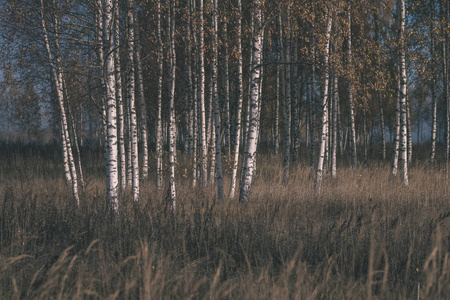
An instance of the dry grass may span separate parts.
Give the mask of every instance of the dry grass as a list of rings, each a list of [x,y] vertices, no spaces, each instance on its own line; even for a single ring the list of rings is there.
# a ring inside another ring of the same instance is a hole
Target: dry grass
[[[61,176],[57,150],[50,148],[23,149],[15,147],[3,151],[0,166],[0,298],[7,299],[366,299],[416,299],[419,291],[421,299],[448,299],[450,295],[450,194],[445,173],[441,168],[416,165],[410,172],[410,187],[404,188],[397,179],[389,177],[389,167],[375,162],[369,167],[361,167],[356,176],[347,166],[340,166],[337,179],[326,178],[322,194],[315,195],[306,164],[293,168],[289,185],[281,186],[281,160],[269,155],[260,156],[258,170],[249,205],[243,206],[231,199],[220,205],[214,202],[214,194],[211,190],[197,191],[190,189],[188,179],[181,177],[178,184],[178,204],[176,212],[172,212],[165,201],[165,193],[158,194],[152,182],[142,182],[141,202],[135,203],[128,197],[122,198],[120,215],[116,217],[105,212],[105,197],[101,154],[95,151],[86,153],[87,192],[81,197],[81,206],[77,208]],[[186,168],[181,158],[180,174]]]

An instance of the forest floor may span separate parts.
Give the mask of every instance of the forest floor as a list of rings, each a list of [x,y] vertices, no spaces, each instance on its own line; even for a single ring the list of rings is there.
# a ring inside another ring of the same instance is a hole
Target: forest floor
[[[374,159],[366,166],[360,166],[356,174],[347,166],[348,158],[342,158],[335,180],[326,175],[322,193],[315,195],[307,159],[291,169],[289,185],[283,186],[281,182],[281,157],[265,154],[258,156],[257,173],[248,205],[241,205],[235,200],[226,199],[223,204],[214,202],[214,189],[193,190],[190,183],[189,168],[183,157],[179,158],[176,211],[171,210],[164,192],[158,193],[151,178],[141,182],[140,202],[133,202],[128,194],[121,199],[119,216],[105,212],[105,177],[103,153],[99,150],[84,149],[83,162],[86,179],[86,190],[81,196],[79,208],[74,201],[70,189],[64,182],[58,147],[0,144],[0,299],[295,299],[450,299],[450,184],[443,165],[430,166],[426,160],[415,160],[410,169],[410,186],[402,186],[400,179],[391,177],[389,164]],[[226,175],[225,188],[230,185]]]

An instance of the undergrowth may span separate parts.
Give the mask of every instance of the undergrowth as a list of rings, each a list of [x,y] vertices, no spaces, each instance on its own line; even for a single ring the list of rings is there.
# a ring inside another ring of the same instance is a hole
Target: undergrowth
[[[410,187],[402,187],[398,179],[390,177],[389,166],[378,162],[359,169],[355,175],[347,166],[339,166],[337,179],[326,177],[322,194],[315,194],[307,162],[292,168],[289,185],[281,185],[281,158],[266,154],[258,158],[257,172],[249,205],[240,205],[235,198],[222,204],[216,202],[213,188],[209,187],[203,190],[191,189],[188,176],[179,176],[177,184],[178,201],[176,210],[172,211],[166,200],[167,192],[156,190],[152,180],[142,181],[140,202],[134,202],[126,190],[121,198],[119,215],[113,215],[105,210],[105,185],[101,167],[104,163],[100,150],[85,153],[87,186],[78,208],[71,195],[71,189],[64,183],[60,166],[54,158],[59,153],[51,148],[36,150],[13,150],[2,156],[0,166],[0,298],[5,299],[368,299],[448,299],[450,295],[450,209],[448,179],[440,167],[417,163],[410,171]],[[180,157],[180,174],[184,167]]]

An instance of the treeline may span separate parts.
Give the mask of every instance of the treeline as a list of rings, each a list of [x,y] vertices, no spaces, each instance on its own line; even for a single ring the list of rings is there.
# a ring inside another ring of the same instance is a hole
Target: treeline
[[[408,186],[408,164],[413,158],[412,131],[419,132],[430,121],[429,161],[435,164],[437,136],[441,136],[446,147],[444,155],[447,164],[450,151],[450,133],[448,73],[448,36],[449,2],[443,0],[391,1],[279,1],[157,0],[153,1],[81,0],[4,1],[1,13],[3,51],[4,103],[24,103],[15,91],[22,85],[31,100],[20,106],[26,117],[23,127],[39,126],[31,119],[48,107],[50,123],[58,134],[63,155],[64,174],[78,202],[79,189],[84,189],[83,167],[79,146],[87,141],[100,143],[105,146],[107,177],[107,203],[111,209],[118,210],[118,198],[129,189],[137,202],[140,180],[154,180],[160,189],[166,186],[172,208],[176,208],[176,177],[177,153],[183,152],[190,158],[192,188],[216,184],[218,201],[235,197],[238,189],[240,202],[248,202],[257,160],[258,146],[265,145],[267,151],[283,156],[283,183],[288,185],[290,169],[299,162],[300,147],[306,147],[317,193],[321,190],[323,175],[328,172],[332,177],[339,176],[336,162],[347,152],[355,172],[360,164],[367,162],[371,148],[380,149],[378,158],[392,162],[392,175],[401,174],[403,184]],[[231,164],[230,187],[224,187],[223,159]],[[168,165],[167,179],[163,166]]]

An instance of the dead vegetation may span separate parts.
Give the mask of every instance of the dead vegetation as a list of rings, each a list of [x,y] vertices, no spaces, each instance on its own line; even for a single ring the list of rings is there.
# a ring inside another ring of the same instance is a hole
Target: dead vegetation
[[[178,184],[179,199],[176,212],[171,211],[163,193],[158,193],[152,182],[143,182],[140,203],[134,203],[129,196],[123,197],[119,217],[105,212],[105,192],[101,153],[91,151],[86,154],[87,191],[81,196],[81,206],[77,207],[56,163],[57,150],[52,148],[28,150],[18,149],[2,152],[0,183],[0,298],[5,299],[303,299],[417,299],[419,294],[420,299],[449,299],[450,292],[450,209],[448,180],[442,167],[417,163],[410,171],[410,187],[403,187],[398,180],[389,176],[389,167],[375,162],[367,167],[361,167],[356,175],[346,166],[339,166],[337,179],[326,178],[322,195],[315,194],[306,163],[294,168],[288,187],[281,185],[281,164],[278,158],[263,154],[259,159],[257,175],[249,204],[244,206],[228,199],[223,205],[216,204],[212,190],[193,191],[187,178],[180,176]]]

